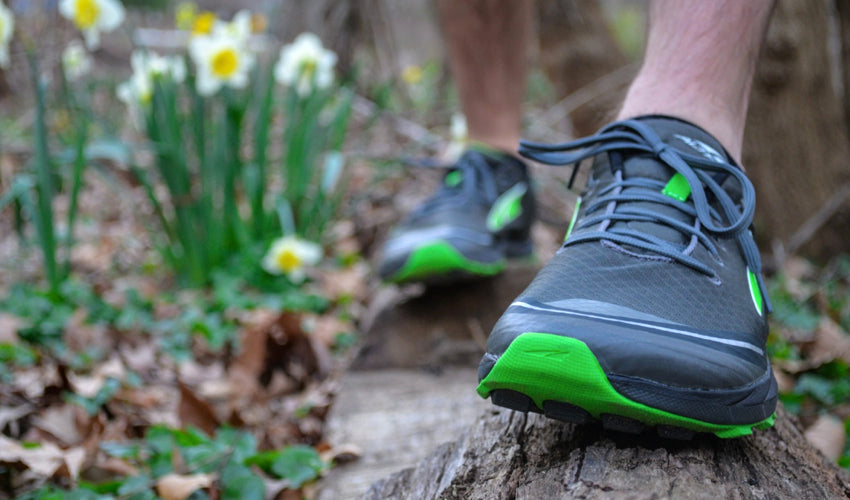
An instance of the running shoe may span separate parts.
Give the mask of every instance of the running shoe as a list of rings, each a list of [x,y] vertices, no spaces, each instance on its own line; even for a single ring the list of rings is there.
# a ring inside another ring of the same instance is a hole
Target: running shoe
[[[478,393],[498,405],[576,423],[600,420],[605,428],[637,434],[653,426],[662,437],[688,439],[696,432],[712,433],[724,439],[741,436],[772,426],[777,398],[777,387],[766,351],[768,300],[761,274],[760,257],[750,230],[756,199],[751,182],[714,138],[695,125],[671,117],[649,116],[610,124],[593,137],[557,145],[522,143],[522,155],[547,164],[574,165],[586,158],[594,158],[589,181],[578,202],[563,246],[523,293],[508,308],[489,335],[487,351],[480,364]]]
[[[507,258],[527,256],[533,252],[530,232],[535,210],[533,193],[526,165],[519,159],[509,154],[468,150],[446,174],[438,191],[411,213],[392,233],[385,244],[378,274],[386,281],[398,283],[411,282],[444,282],[460,278],[495,275],[504,269]]]

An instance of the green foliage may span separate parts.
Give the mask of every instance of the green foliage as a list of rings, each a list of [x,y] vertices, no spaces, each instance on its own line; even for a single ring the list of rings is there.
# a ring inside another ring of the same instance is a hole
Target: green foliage
[[[37,286],[20,283],[14,285],[7,296],[0,301],[0,310],[23,320],[16,334],[27,344],[0,344],[0,380],[15,366],[27,366],[36,360],[40,349],[50,356],[59,358],[72,367],[83,369],[101,356],[100,350],[80,353],[69,353],[63,341],[63,335],[73,314],[79,310],[85,311],[85,321],[90,324],[104,324],[122,332],[147,334],[156,337],[163,351],[178,360],[191,359],[193,342],[201,339],[210,351],[219,352],[226,347],[235,347],[238,323],[229,312],[235,309],[244,310],[263,308],[275,310],[321,312],[329,307],[329,301],[324,297],[307,294],[288,285],[283,292],[275,291],[275,283],[286,284],[285,278],[268,276],[268,281],[262,282],[268,291],[252,287],[244,278],[220,270],[213,277],[211,290],[192,294],[163,294],[154,301],[143,297],[134,289],[126,290],[124,304],[116,306],[107,303],[86,283],[74,280],[65,280],[55,295]],[[173,317],[157,317],[155,313],[157,302],[161,305],[175,305],[180,314]],[[73,400],[90,411],[94,411],[96,401],[86,402]]]
[[[264,499],[266,492],[266,477],[286,480],[290,488],[297,489],[307,482],[317,479],[329,466],[312,447],[301,445],[288,446],[280,450],[258,452],[256,441],[251,434],[230,428],[221,428],[211,437],[194,428],[174,429],[164,426],[153,426],[148,429],[143,439],[129,443],[103,442],[99,448],[106,454],[129,462],[139,470],[139,474],[129,477],[120,477],[96,483],[82,481],[74,491],[66,491],[50,486],[31,493],[21,498],[67,500],[112,498],[157,499],[154,489],[157,479],[171,473],[193,474],[200,473],[214,474],[218,479],[215,486],[222,500]],[[180,464],[180,470],[175,470],[175,464]]]
[[[150,104],[144,107],[145,130],[155,153],[154,176],[147,170],[134,165],[133,170],[144,186],[161,225],[153,235],[160,238],[163,256],[172,269],[189,284],[208,285],[215,270],[223,268],[234,255],[253,252],[258,245],[264,248],[283,232],[295,232],[311,240],[323,239],[325,226],[336,214],[341,194],[340,181],[344,161],[341,153],[351,109],[352,91],[335,87],[315,90],[302,98],[294,89],[287,90],[281,105],[276,102],[275,87],[272,71],[255,71],[254,86],[243,91],[227,88],[210,98],[198,95],[192,77],[180,85],[166,78],[157,79]],[[273,169],[271,125],[283,117],[285,121],[278,171]],[[168,196],[157,196],[155,182],[162,182],[167,188]],[[283,181],[283,193],[273,193],[274,180]]]
[[[328,464],[321,459],[314,448],[301,445],[293,445],[279,450],[258,454],[248,459],[247,463],[258,466],[267,473],[282,479],[287,479],[293,488],[298,488],[306,482],[316,479],[321,473],[327,469]]]

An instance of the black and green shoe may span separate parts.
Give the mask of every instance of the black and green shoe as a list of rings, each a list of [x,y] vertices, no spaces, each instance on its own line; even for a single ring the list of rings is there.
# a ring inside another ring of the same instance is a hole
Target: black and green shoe
[[[664,437],[688,438],[695,432],[711,433],[723,438],[742,436],[773,425],[778,390],[765,348],[769,305],[761,275],[760,258],[750,230],[754,207],[754,190],[749,180],[713,137],[692,124],[668,117],[651,116],[615,123],[601,130],[596,136],[561,145],[524,144],[521,151],[529,157],[549,164],[575,164],[585,158],[594,157],[591,175],[562,248],[497,322],[488,340],[487,352],[480,363],[478,393],[495,404],[517,410],[542,412],[549,417],[577,423],[599,420],[605,428],[636,433],[653,426]]]
[[[468,150],[447,173],[439,190],[412,213],[394,230],[385,244],[379,274],[386,281],[398,283],[422,281],[437,282],[472,276],[493,276],[504,269],[507,258],[525,256],[532,254],[530,230],[534,217],[534,199],[526,165],[513,155]]]

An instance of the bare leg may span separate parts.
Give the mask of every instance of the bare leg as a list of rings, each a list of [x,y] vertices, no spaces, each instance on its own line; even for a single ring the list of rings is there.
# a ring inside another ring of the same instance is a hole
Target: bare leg
[[[650,8],[650,25],[644,63],[628,92],[623,106],[619,114],[620,119],[655,113],[676,116],[700,125],[717,138],[735,159],[740,160],[749,95],[757,58],[775,0],[654,0]]]
[[[462,109],[466,117],[470,139],[506,151],[515,152],[520,138],[522,101],[525,88],[528,42],[531,32],[533,4],[530,0],[438,0],[437,7],[447,46],[450,65],[460,97]]]

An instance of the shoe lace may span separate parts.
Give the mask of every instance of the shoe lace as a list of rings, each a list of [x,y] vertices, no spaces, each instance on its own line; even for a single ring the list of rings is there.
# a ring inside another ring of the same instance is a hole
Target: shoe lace
[[[586,216],[574,229],[563,247],[590,241],[605,241],[645,250],[671,259],[713,278],[717,275],[710,267],[693,257],[692,253],[699,242],[717,258],[717,250],[709,235],[719,238],[735,238],[749,269],[755,275],[767,312],[772,310],[761,272],[761,259],[750,229],[755,209],[755,189],[740,168],[731,164],[685,153],[665,143],[651,127],[634,119],[610,124],[594,136],[559,144],[545,144],[522,141],[519,152],[525,157],[551,165],[573,165],[569,186],[574,182],[581,160],[610,152],[625,154],[650,154],[682,176],[690,187],[690,203],[678,200],[661,192],[665,184],[657,180],[637,177],[624,179],[622,170],[616,170],[614,182],[599,191],[599,197],[584,208]],[[647,222],[665,225],[685,235],[688,245],[680,245],[616,222]],[[629,202],[648,202],[672,207],[692,217],[695,223],[690,225],[647,208],[623,204]],[[740,204],[736,204],[721,185],[730,176],[736,180],[742,192]],[[715,200],[720,209],[716,209],[710,204],[709,199]],[[595,230],[579,231],[593,226],[597,226]],[[626,188],[646,188],[637,190]]]
[[[416,216],[427,214],[439,207],[449,205],[464,206],[472,202],[488,205],[492,204],[498,196],[498,187],[490,166],[480,153],[467,152],[448,170],[447,176],[457,171],[461,175],[459,184],[451,185],[443,182],[440,188],[418,208],[414,214]]]

